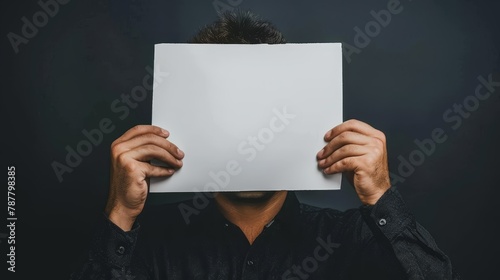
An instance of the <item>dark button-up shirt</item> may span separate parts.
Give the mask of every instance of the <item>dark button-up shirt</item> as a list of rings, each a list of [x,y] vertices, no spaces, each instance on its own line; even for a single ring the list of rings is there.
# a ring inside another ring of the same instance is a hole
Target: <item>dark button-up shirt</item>
[[[226,219],[218,210],[215,200],[200,196],[191,201],[146,208],[130,232],[124,232],[104,217],[98,227],[91,247],[88,261],[72,275],[72,279],[270,279],[437,279],[460,279],[453,271],[450,259],[438,247],[430,234],[414,219],[397,190],[391,187],[374,206],[365,206],[345,211],[319,208],[300,203],[293,192],[288,192],[286,200],[280,211],[251,245],[241,230]]]

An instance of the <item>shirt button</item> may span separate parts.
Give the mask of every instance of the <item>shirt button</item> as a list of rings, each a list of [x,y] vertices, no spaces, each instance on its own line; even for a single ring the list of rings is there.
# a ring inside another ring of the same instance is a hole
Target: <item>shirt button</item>
[[[387,224],[387,223],[386,219],[383,218],[379,220],[378,223],[380,226],[383,226]]]
[[[254,262],[250,260],[246,262],[248,263],[247,264],[250,266],[254,264]]]
[[[124,246],[120,246],[116,249],[116,253],[120,255],[123,255],[124,254],[126,250]]]

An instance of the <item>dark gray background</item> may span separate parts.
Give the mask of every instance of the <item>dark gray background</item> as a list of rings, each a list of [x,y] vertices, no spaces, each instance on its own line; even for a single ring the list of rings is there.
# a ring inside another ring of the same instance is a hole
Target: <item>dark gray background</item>
[[[151,92],[123,121],[110,108],[113,101],[142,83],[146,66],[153,66],[153,44],[165,42],[186,42],[200,27],[216,19],[216,11],[211,1],[134,1],[130,0],[94,1],[73,0],[60,8],[27,44],[21,44],[16,55],[7,37],[9,31],[21,35],[22,17],[30,18],[41,9],[36,1],[14,1],[2,4],[1,42],[3,138],[7,140],[2,148],[3,167],[15,165],[17,188],[16,267],[18,276],[34,272],[52,279],[65,279],[86,250],[91,227],[103,209],[107,193],[110,143],[133,125],[151,123]],[[439,245],[450,257],[457,270],[467,279],[487,279],[497,274],[494,260],[499,248],[496,240],[498,188],[499,124],[500,87],[477,106],[455,131],[443,118],[443,113],[473,95],[480,75],[486,78],[493,73],[494,81],[500,81],[499,50],[500,5],[498,1],[449,1],[401,0],[402,12],[391,17],[391,22],[358,54],[352,54],[350,64],[344,59],[344,119],[356,118],[367,122],[386,133],[391,172],[397,175],[401,157],[406,158],[417,148],[413,140],[429,138],[433,129],[442,128],[448,136],[404,182],[397,185],[419,222],[431,232]],[[238,8],[249,9],[274,23],[290,42],[344,42],[354,46],[355,26],[362,28],[373,19],[369,11],[386,9],[388,1],[257,1],[243,0]],[[74,147],[85,138],[81,131],[95,129],[102,118],[109,118],[116,126],[71,173],[64,174],[62,183],[58,180],[51,166],[54,161],[65,163],[66,146]],[[354,192],[345,181],[341,191],[300,192],[300,200],[317,205],[344,209],[360,206]],[[188,194],[150,195],[150,203],[164,203],[192,196]],[[6,240],[1,239],[2,274],[5,270]],[[0,234],[7,231],[2,225]]]

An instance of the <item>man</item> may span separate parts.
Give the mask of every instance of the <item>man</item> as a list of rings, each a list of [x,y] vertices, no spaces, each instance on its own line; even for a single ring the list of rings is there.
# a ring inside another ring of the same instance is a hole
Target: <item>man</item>
[[[326,174],[344,173],[350,180],[362,204],[359,208],[342,212],[332,209],[322,209],[300,203],[293,192],[282,191],[270,192],[225,192],[214,194],[206,207],[186,220],[178,206],[193,201],[150,207],[145,203],[148,193],[148,179],[152,177],[170,177],[181,167],[184,156],[197,156],[185,153],[168,140],[169,132],[162,128],[150,125],[140,125],[132,128],[114,141],[111,147],[111,181],[105,215],[97,228],[88,259],[81,269],[72,275],[73,279],[458,279],[449,259],[437,246],[432,237],[414,218],[396,189],[390,185],[385,134],[360,120],[349,120],[334,127],[324,135],[325,147],[317,153],[318,165]],[[195,43],[285,43],[283,36],[269,22],[263,21],[248,13],[225,13],[215,23],[202,29],[190,42]],[[167,168],[149,164],[152,159],[163,161]]]

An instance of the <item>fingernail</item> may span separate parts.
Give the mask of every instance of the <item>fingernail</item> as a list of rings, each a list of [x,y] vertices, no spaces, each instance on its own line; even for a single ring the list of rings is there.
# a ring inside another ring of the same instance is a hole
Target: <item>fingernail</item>
[[[178,147],[177,152],[180,156],[184,156],[184,152],[182,151],[181,151]]]
[[[332,134],[332,130],[331,130],[327,132],[325,136],[325,138],[330,138]]]
[[[163,134],[168,136],[169,134],[169,132],[167,130],[163,129],[161,129],[161,131]]]
[[[320,157],[322,157],[325,151],[324,150],[323,148],[322,150],[318,152],[317,156]]]
[[[327,161],[324,159],[320,161],[319,162],[319,163],[320,166],[325,165],[323,164]]]

